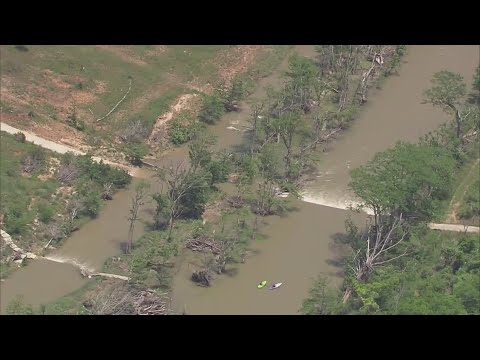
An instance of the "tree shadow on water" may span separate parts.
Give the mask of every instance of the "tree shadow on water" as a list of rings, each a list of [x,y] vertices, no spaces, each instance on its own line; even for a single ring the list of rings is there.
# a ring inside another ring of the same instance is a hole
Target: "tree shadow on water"
[[[128,243],[127,241],[123,241],[119,243],[119,247],[122,253],[122,254],[126,254],[128,249]]]
[[[332,254],[331,258],[324,260],[327,264],[336,268],[340,270],[334,273],[335,275],[340,276],[344,276],[344,271],[346,264],[347,260],[350,255],[351,248],[348,244],[349,240],[348,234],[344,233],[336,233],[331,236],[333,242],[329,243],[329,248]]]
[[[238,274],[239,270],[238,268],[234,267],[229,267],[228,269],[227,267],[223,273],[223,275],[225,275],[229,277],[234,277]]]

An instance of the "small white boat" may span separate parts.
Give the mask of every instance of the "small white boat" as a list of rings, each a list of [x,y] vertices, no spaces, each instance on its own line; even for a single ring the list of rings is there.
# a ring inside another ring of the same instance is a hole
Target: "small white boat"
[[[269,289],[272,290],[279,288],[283,283],[279,282],[280,283],[276,283],[270,286]]]

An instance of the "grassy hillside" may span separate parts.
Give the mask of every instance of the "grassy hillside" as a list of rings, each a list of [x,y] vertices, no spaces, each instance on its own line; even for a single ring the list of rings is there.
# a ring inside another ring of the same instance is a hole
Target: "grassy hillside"
[[[2,121],[26,130],[31,130],[49,139],[66,143],[76,147],[95,146],[116,147],[112,143],[121,143],[119,137],[130,122],[139,121],[145,129],[143,137],[148,136],[158,118],[173,106],[182,94],[203,92],[209,93],[217,86],[248,70],[259,63],[268,68],[270,62],[275,62],[276,50],[285,47],[212,45],[174,46],[145,45],[125,46],[88,45],[76,46],[25,46],[1,45],[0,49],[1,55],[1,109]],[[130,87],[128,94],[112,114],[100,121],[125,95]]]

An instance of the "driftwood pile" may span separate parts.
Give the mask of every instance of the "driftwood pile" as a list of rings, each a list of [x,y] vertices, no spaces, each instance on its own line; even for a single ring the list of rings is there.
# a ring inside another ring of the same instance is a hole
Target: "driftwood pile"
[[[206,236],[202,236],[197,238],[188,240],[186,244],[187,248],[193,251],[197,251],[207,253],[212,253],[218,257],[222,250],[222,245],[210,238]],[[208,267],[194,272],[193,272],[191,276],[191,280],[196,283],[202,286],[211,286],[213,279],[211,272]]]
[[[240,208],[244,206],[246,202],[242,197],[237,195],[238,196],[233,196],[227,199],[231,207],[236,208]]]
[[[193,251],[208,252],[210,252],[216,255],[218,255],[221,251],[221,245],[216,242],[212,239],[207,237],[198,237],[200,238],[190,239],[186,244],[186,248],[187,248]]]
[[[144,290],[139,290],[129,286],[118,286],[114,287],[104,288],[99,291],[94,292],[93,296],[83,303],[84,307],[92,314],[99,315],[166,315],[168,312],[167,304],[163,298],[152,290],[148,289]]]
[[[154,291],[150,290],[141,291],[134,301],[134,308],[137,315],[165,315],[167,310],[166,304]]]

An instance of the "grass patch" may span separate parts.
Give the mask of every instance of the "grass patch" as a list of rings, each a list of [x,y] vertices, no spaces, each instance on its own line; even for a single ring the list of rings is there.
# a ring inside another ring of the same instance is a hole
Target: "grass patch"
[[[83,299],[87,293],[93,290],[98,284],[99,280],[93,280],[81,288],[65,296],[60,298],[53,302],[45,306],[45,315],[87,315],[88,313],[84,307],[82,303]]]
[[[472,215],[465,218],[470,220],[474,215],[475,210],[471,208],[476,206],[478,210],[478,200],[479,188],[478,184],[479,180],[479,159],[472,159],[472,160],[463,165],[458,171],[455,184],[454,185],[455,190],[451,198],[445,200],[437,203],[436,210],[433,219],[434,221],[443,222],[448,222],[453,211],[457,212],[457,217],[458,219],[462,208],[465,215],[468,215],[468,209],[472,209]]]
[[[184,92],[184,88],[178,87],[167,91],[160,97],[152,101],[142,112],[138,114],[138,118],[142,120],[142,122],[147,128],[150,133],[158,117],[169,110],[170,107],[178,97]]]

